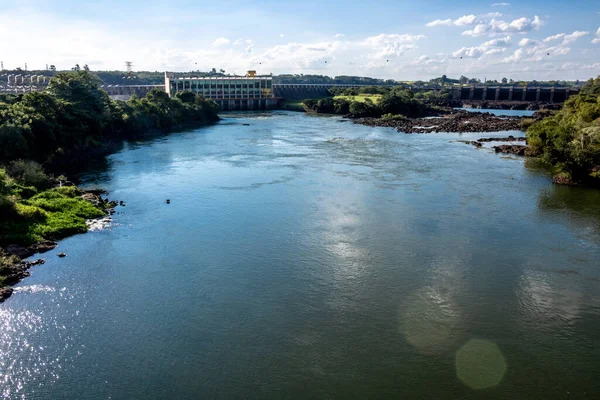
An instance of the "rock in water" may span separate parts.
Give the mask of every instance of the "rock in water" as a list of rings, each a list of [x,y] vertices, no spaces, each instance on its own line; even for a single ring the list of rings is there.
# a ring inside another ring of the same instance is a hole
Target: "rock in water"
[[[63,258],[67,256],[66,253],[59,253],[57,255],[59,258]]]
[[[11,296],[13,292],[13,289],[9,287],[3,287],[5,288],[0,288],[0,303],[2,302]]]
[[[496,153],[501,153],[518,155],[523,156],[528,155],[528,146],[516,145],[502,145],[498,146],[494,146],[493,148]]]
[[[51,250],[57,247],[57,243],[52,241],[44,240],[44,241],[34,244],[28,247],[25,247],[17,245],[10,245],[4,248],[6,251],[20,258],[26,258],[31,256],[37,253],[43,253]]]

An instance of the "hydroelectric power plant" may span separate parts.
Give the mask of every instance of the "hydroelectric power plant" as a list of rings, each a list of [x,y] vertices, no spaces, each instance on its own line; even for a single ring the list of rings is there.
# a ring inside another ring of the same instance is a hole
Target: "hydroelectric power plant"
[[[222,110],[260,110],[277,108],[278,100],[273,93],[273,84],[271,75],[257,75],[255,71],[248,71],[245,76],[192,77],[175,77],[172,73],[165,72],[165,89],[170,96],[181,91],[190,91],[203,96],[208,99],[212,100],[219,104]]]

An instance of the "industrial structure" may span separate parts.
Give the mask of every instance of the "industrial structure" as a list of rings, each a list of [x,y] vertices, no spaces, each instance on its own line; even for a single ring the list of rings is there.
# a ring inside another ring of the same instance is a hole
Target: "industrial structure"
[[[48,77],[43,75],[21,74],[2,74],[0,82],[0,93],[12,93],[17,94],[43,90],[47,85],[49,81]]]
[[[219,104],[222,110],[252,110],[271,109],[276,108],[280,99],[275,97],[273,93],[273,84],[271,75],[257,75],[255,71],[249,71],[245,76],[192,77],[186,77],[176,76],[171,73],[165,72],[165,89],[170,96],[174,96],[177,92],[186,91],[190,91],[198,94]]]
[[[452,100],[471,100],[494,101],[511,101],[534,102],[564,103],[570,96],[579,93],[579,88],[561,87],[538,87],[516,86],[465,86],[461,87],[456,87],[452,89]]]

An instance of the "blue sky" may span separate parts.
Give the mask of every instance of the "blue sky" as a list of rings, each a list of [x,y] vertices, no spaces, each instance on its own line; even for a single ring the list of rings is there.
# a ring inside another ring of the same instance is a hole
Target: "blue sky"
[[[0,25],[0,58],[7,69],[28,64],[29,69],[44,68],[46,64],[54,64],[59,68],[69,68],[75,64],[87,64],[93,69],[124,69],[124,61],[133,61],[136,69],[182,71],[198,69],[222,68],[229,72],[242,73],[248,69],[256,69],[261,73],[347,74],[399,79],[426,79],[441,75],[498,79],[505,77],[516,79],[586,79],[600,74],[600,2],[596,1],[402,1],[318,1],[310,0],[210,1],[115,1],[77,2],[64,0],[19,2],[0,0],[3,21]]]

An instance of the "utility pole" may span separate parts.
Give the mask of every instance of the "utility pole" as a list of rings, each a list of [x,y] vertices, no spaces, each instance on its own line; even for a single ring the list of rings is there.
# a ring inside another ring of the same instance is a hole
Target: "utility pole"
[[[27,63],[25,63],[24,68],[26,72],[27,70]]]
[[[0,61],[0,70],[3,71],[4,71],[3,61]]]

